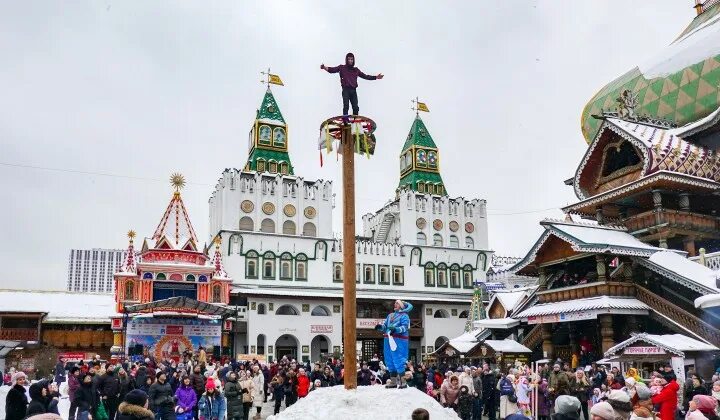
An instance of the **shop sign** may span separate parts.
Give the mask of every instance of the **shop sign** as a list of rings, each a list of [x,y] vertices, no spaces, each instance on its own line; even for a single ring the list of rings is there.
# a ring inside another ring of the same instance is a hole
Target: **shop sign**
[[[384,321],[384,319],[362,318],[356,318],[356,328],[359,329],[374,329],[377,324],[382,324]]]
[[[58,358],[62,359],[65,362],[77,362],[81,361],[85,359],[85,353],[83,352],[62,352],[58,354]]]
[[[578,312],[564,313],[535,316],[528,317],[528,324],[540,324],[564,322],[570,322],[574,321],[596,319],[598,313],[594,311],[580,311]]]
[[[634,346],[632,347],[628,347],[624,349],[623,354],[632,354],[647,355],[656,354],[663,355],[667,353],[661,348],[653,346]]]
[[[333,325],[311,325],[310,328],[310,332],[315,334],[315,333],[319,334],[328,333],[332,333],[333,331]]]
[[[260,362],[266,362],[266,355],[252,354],[237,354],[236,360],[238,361],[242,361],[251,362],[254,360],[256,360]]]

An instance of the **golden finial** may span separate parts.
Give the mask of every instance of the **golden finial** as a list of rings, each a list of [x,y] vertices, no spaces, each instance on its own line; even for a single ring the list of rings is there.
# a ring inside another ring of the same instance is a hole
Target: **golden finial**
[[[220,235],[219,235],[215,237],[214,241],[216,248],[220,249],[218,248],[221,246],[221,242],[222,240]]]
[[[170,179],[171,185],[175,188],[175,192],[179,192],[185,185],[186,184],[184,176],[181,174],[176,172],[172,174]]]
[[[133,230],[129,230],[127,234],[127,237],[132,241],[136,236],[136,232]]]

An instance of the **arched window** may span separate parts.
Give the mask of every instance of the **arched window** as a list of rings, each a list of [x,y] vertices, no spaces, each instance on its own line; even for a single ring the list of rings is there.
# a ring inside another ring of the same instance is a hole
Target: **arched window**
[[[381,284],[390,284],[390,268],[387,266],[380,266],[379,269],[379,276],[378,283]]]
[[[290,305],[282,305],[277,309],[276,314],[277,315],[294,315],[296,316],[300,314],[299,312],[294,306]]]
[[[246,278],[258,278],[258,255],[255,251],[251,251],[246,254]]]
[[[201,275],[198,277],[198,281],[202,283],[207,282],[207,276],[205,275]]]
[[[278,168],[278,164],[274,160],[270,160],[268,164],[270,173],[277,173]],[[273,191],[275,190],[270,190]]]
[[[473,287],[472,276],[472,272],[467,270],[466,270],[464,271],[463,272],[463,287],[466,288],[471,288]]]
[[[473,238],[468,236],[468,237],[465,238],[465,244],[466,248],[470,249],[474,249],[474,242]]]
[[[440,310],[436,310],[433,316],[435,318],[448,318],[449,316],[449,315],[447,311],[443,309],[438,309]]]
[[[280,279],[292,279],[292,258],[290,254],[285,253],[280,256],[281,261],[280,272]]]
[[[270,233],[275,233],[275,223],[272,219],[266,218],[261,223],[261,232]]]
[[[425,193],[425,184],[422,182],[418,182],[417,185],[418,192],[423,193]]]
[[[438,247],[442,247],[443,245],[443,239],[441,235],[436,233],[436,234],[433,235],[433,245]]]
[[[459,317],[460,318],[464,318],[464,319],[468,318],[469,314],[467,310],[460,312]]]
[[[266,314],[266,308],[265,304],[261,303],[257,305],[257,312],[259,315],[263,315]]]
[[[447,285],[447,268],[445,264],[439,264],[437,270],[437,285],[440,287],[446,287]]]
[[[427,240],[426,235],[422,232],[418,232],[417,235],[417,244],[420,245],[427,245]]]
[[[222,289],[220,285],[217,284],[213,286],[212,291],[212,298],[211,302],[218,303],[222,302]]]
[[[459,241],[457,236],[453,235],[451,235],[449,239],[449,246],[453,248],[459,248]]]
[[[275,279],[275,255],[270,252],[266,252],[263,256],[263,279]]]
[[[364,268],[364,283],[368,283],[373,284],[375,283],[374,274],[374,266],[370,266],[366,265]]]
[[[312,316],[331,316],[331,314],[328,308],[324,306],[320,305],[318,305],[312,310],[311,315]]]
[[[159,273],[158,275],[157,273],[156,280],[166,280],[166,275],[163,273]]]
[[[290,235],[296,235],[296,226],[294,222],[290,220],[286,220],[283,224],[283,234]]]
[[[273,146],[278,147],[284,147],[286,142],[286,134],[284,129],[279,127],[275,127],[273,131]]]
[[[310,222],[306,222],[303,227],[303,236],[316,237],[317,235],[317,230],[315,224]]]
[[[259,142],[262,144],[271,144],[271,134],[272,132],[270,126],[265,125],[261,125],[259,128]]]
[[[307,258],[304,254],[299,254],[296,258],[296,267],[295,272],[296,280],[307,280]]]
[[[149,272],[145,272],[143,275],[143,279],[152,279],[153,277],[153,273]]]
[[[239,230],[246,231],[253,231],[254,229],[254,224],[253,219],[247,216],[245,216],[240,219],[239,228]]]
[[[404,283],[403,268],[401,267],[394,267],[393,270],[393,285],[403,285]]]
[[[434,266],[431,264],[427,264],[425,267],[425,276],[424,274],[425,281],[425,285],[428,286],[435,286],[435,273]]]
[[[333,281],[336,282],[342,282],[343,280],[343,276],[342,263],[338,262],[333,264]]]
[[[264,159],[257,159],[256,167],[258,172],[264,172],[266,169],[266,163]]]
[[[174,273],[170,275],[170,280],[177,281],[182,281],[183,279],[181,274],[177,273]]]
[[[195,276],[191,274],[188,274],[186,277],[186,281],[193,282],[196,280]]]
[[[134,282],[132,281],[128,281],[125,285],[125,300],[135,300],[135,291]]]
[[[460,275],[459,271],[453,270],[451,270],[450,275],[450,286],[454,288],[461,288]]]
[[[283,162],[281,163],[280,164],[280,173],[283,174],[288,174],[289,172],[288,167],[289,169],[288,163]]]

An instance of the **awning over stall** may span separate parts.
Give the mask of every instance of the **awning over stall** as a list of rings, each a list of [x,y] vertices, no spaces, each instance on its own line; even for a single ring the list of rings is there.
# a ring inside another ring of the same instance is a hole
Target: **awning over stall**
[[[603,356],[613,361],[636,360],[640,359],[649,361],[654,360],[666,360],[672,357],[685,357],[686,353],[693,352],[720,351],[718,347],[696,339],[680,334],[655,335],[644,333],[635,333],[628,339],[609,349]]]

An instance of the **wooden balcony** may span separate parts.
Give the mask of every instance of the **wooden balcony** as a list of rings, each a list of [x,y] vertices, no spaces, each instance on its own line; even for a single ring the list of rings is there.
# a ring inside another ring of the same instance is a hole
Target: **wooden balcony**
[[[29,329],[23,328],[4,328],[0,330],[0,340],[25,341],[38,341],[38,330],[34,328]]]
[[[60,348],[108,348],[113,345],[113,332],[109,330],[81,330],[77,331],[61,330],[45,330],[43,333],[43,343]]]
[[[577,299],[594,297],[606,295],[607,296],[635,296],[635,287],[632,283],[616,282],[596,282],[542,291],[537,293],[539,303],[545,303],[565,301]]]
[[[624,224],[631,233],[642,233],[646,231],[651,234],[663,229],[674,229],[674,230],[709,234],[714,237],[720,234],[720,218],[686,211],[662,209],[658,210],[653,210],[631,216],[624,220]]]

